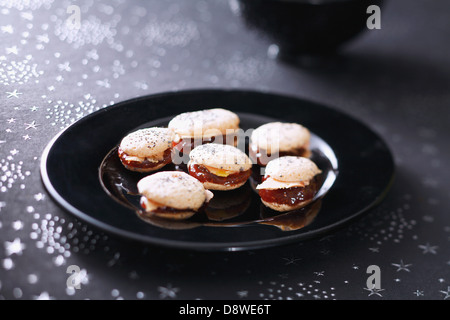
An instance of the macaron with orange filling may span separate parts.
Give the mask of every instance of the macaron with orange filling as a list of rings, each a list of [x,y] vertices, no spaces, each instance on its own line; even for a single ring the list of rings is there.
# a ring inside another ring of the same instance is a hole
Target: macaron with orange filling
[[[195,149],[191,151],[189,156],[190,160],[188,164],[189,174],[202,182],[206,189],[217,190],[231,190],[236,189],[244,185],[251,175],[252,164],[249,158],[245,153],[234,146],[211,143],[196,147]]]

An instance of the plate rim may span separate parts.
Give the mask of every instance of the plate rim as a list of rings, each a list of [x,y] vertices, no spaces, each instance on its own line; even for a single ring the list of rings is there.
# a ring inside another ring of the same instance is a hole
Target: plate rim
[[[101,230],[126,239],[167,248],[200,251],[235,251],[254,250],[290,244],[296,241],[311,239],[345,226],[373,208],[379,205],[389,192],[396,177],[396,168],[392,152],[385,140],[370,127],[352,115],[324,104],[301,97],[271,91],[244,89],[199,88],[193,89],[155,93],[128,99],[98,110],[81,118],[68,126],[55,135],[47,144],[42,153],[40,163],[40,173],[41,179],[46,189],[57,205],[77,218]],[[377,198],[364,208],[341,220],[315,230],[293,235],[288,235],[282,238],[247,241],[214,243],[192,242],[186,242],[178,240],[162,239],[138,234],[115,227],[92,217],[69,203],[59,193],[53,185],[49,177],[46,164],[53,147],[62,135],[78,124],[109,110],[143,100],[179,94],[197,94],[202,92],[219,93],[262,94],[296,100],[319,106],[339,113],[362,125],[379,139],[388,151],[393,170],[389,181]]]

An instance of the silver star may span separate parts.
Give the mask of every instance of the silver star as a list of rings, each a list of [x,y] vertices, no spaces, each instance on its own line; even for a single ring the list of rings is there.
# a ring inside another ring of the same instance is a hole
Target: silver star
[[[26,136],[23,136],[23,138],[26,142],[26,140],[30,140],[32,138],[28,135],[24,135]]]
[[[37,125],[38,126],[34,120],[33,122],[29,123],[25,123],[26,127],[25,130],[32,129],[37,129]]]
[[[38,107],[34,106],[29,109],[33,112],[34,112],[38,110]]]
[[[11,118],[6,120],[8,121],[6,122],[11,123],[15,123],[16,119],[15,118]]]
[[[368,296],[375,295],[377,295],[381,297],[383,296],[378,292],[384,291],[384,289],[379,289],[375,288],[375,287],[374,285],[372,289],[367,288],[363,288],[366,290],[370,292]]]
[[[8,25],[4,26],[1,26],[0,28],[2,32],[3,33],[7,33],[12,34],[14,30],[12,26],[13,25]]]
[[[68,62],[64,62],[66,63],[60,64],[58,66],[59,70],[62,71],[66,71],[70,72],[71,70],[70,63]]]
[[[6,92],[8,96],[6,97],[9,98],[13,98],[11,97],[19,98],[19,95],[23,94],[19,92],[18,92],[16,88],[14,91],[10,92]]]
[[[94,60],[98,60],[99,57],[96,49],[92,49],[94,50],[89,51],[86,53],[86,57]]]
[[[14,47],[6,48],[6,53],[9,54],[13,54],[17,55],[18,54],[18,50],[17,46],[12,46]]]
[[[79,283],[85,285],[89,284],[89,277],[86,269],[82,269],[76,276],[75,278],[77,283]],[[60,263],[64,263],[65,261],[65,259],[63,257],[59,259],[64,259],[64,261],[59,261]],[[56,259],[55,262],[57,262]]]
[[[444,300],[446,300],[450,298],[450,286],[448,286],[447,289],[447,291],[440,290],[440,292],[444,294],[445,296],[444,295]]]
[[[405,271],[409,272],[411,271],[407,268],[413,265],[411,264],[404,264],[403,260],[400,260],[400,264],[396,264],[392,263],[393,266],[397,267],[397,272],[404,270]]]
[[[31,12],[21,12],[21,14],[20,14],[22,18],[23,18],[30,21],[33,20],[33,13]]]
[[[22,255],[22,252],[25,248],[25,244],[21,243],[21,239],[17,238],[12,242],[10,242],[6,241],[4,245],[6,250],[6,255],[9,256],[13,254],[20,255]]]
[[[292,264],[296,264],[296,261],[300,261],[302,259],[300,258],[283,258],[283,260],[288,261],[284,264],[287,265]]]
[[[39,194],[35,194],[34,197],[36,201],[42,201],[45,197],[45,195],[41,193],[37,193]]]
[[[107,88],[110,88],[111,86],[108,79],[103,79],[105,80],[100,80],[96,81],[96,84],[99,86]]]
[[[240,298],[244,298],[248,296],[248,291],[244,291],[246,290],[242,291],[238,291],[237,294]]]
[[[373,247],[375,248],[369,248],[370,251],[376,253],[380,252],[379,251],[379,248],[377,247]]]
[[[47,34],[42,34],[44,35],[38,35],[36,38],[38,42],[43,43],[49,43],[49,38]]]
[[[417,290],[414,292],[412,293],[414,294],[418,297],[419,296],[424,296],[424,295],[423,291]]]
[[[177,288],[172,288],[171,284],[167,284],[169,285],[166,287],[161,287],[163,286],[158,287],[158,291],[160,292],[160,298],[163,299],[168,297],[171,298],[176,298],[177,292],[180,290]]]
[[[319,271],[321,272],[315,272],[313,273],[317,276],[324,276],[324,271]]]
[[[20,152],[16,149],[10,151],[11,155],[15,155],[19,153]]]
[[[434,254],[438,253],[436,251],[438,248],[438,246],[432,246],[428,243],[425,245],[419,245],[418,247],[423,250],[422,254],[430,253]]]

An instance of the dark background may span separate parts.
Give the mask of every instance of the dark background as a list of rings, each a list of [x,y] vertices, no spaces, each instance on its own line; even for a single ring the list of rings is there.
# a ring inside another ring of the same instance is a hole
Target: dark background
[[[205,299],[450,299],[449,156],[450,55],[450,3],[445,0],[388,0],[382,10],[382,28],[366,32],[345,47],[340,54],[319,64],[291,64],[272,57],[271,42],[255,31],[247,28],[240,18],[234,15],[226,1],[54,1],[50,0],[18,1],[0,0],[0,170],[0,299]],[[328,105],[360,119],[385,139],[393,151],[397,167],[396,181],[384,202],[352,225],[322,238],[278,248],[232,253],[204,253],[168,250],[125,241],[96,230],[61,210],[46,192],[40,180],[39,161],[44,147],[59,131],[87,114],[115,103],[146,94],[195,88],[244,88],[292,95]],[[66,290],[67,268],[77,264],[86,275],[79,290]],[[368,265],[378,265],[381,270],[381,292],[365,290]],[[81,6],[81,30],[74,32],[66,28],[67,7],[73,4]]]

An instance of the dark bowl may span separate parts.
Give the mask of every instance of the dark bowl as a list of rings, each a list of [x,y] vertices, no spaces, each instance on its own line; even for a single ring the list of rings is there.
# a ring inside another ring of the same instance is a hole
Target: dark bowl
[[[333,53],[345,43],[356,36],[367,28],[367,19],[371,16],[367,12],[367,8],[371,5],[381,6],[383,0],[231,0],[232,9],[242,17],[248,26],[260,30],[279,47],[280,53],[289,55],[316,54],[328,54]]]

